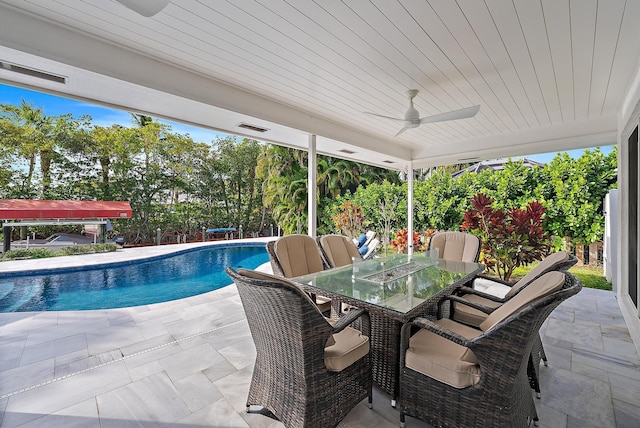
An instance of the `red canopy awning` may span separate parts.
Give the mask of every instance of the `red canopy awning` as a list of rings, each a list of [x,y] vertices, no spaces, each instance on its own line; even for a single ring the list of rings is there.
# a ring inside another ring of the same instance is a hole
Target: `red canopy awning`
[[[132,214],[132,210],[128,202],[114,201],[80,201],[58,200],[31,200],[9,199],[7,200],[0,200],[0,219],[7,220],[30,219],[94,219],[117,218],[131,218]]]

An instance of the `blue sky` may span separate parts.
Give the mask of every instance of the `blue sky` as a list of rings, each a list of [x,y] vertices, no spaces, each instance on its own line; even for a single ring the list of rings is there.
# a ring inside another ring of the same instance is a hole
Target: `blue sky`
[[[130,112],[105,107],[98,105],[29,90],[0,84],[0,103],[5,104],[20,105],[23,99],[37,107],[41,107],[46,115],[53,116],[71,113],[75,118],[84,115],[92,116],[92,123],[95,125],[108,127],[114,124],[120,124],[124,126],[133,126]],[[171,121],[159,119],[159,121],[170,125],[175,133],[188,134],[196,141],[209,143],[217,138],[217,136],[225,137],[228,135]]]
[[[127,112],[69,99],[29,90],[0,84],[0,103],[18,105],[24,100],[31,103],[37,107],[41,107],[46,115],[53,116],[71,113],[75,117],[86,115],[92,116],[92,124],[107,127],[117,123],[126,126],[132,126],[131,115]],[[227,135],[208,130],[170,121],[159,120],[170,125],[175,133],[188,134],[196,141],[207,143],[217,139],[218,135],[224,138]],[[550,162],[556,154],[556,152],[543,154],[531,155],[525,157],[541,162]],[[584,149],[567,151],[569,155],[575,158],[579,157],[584,151]],[[612,146],[601,147],[602,152],[606,154],[612,151]]]

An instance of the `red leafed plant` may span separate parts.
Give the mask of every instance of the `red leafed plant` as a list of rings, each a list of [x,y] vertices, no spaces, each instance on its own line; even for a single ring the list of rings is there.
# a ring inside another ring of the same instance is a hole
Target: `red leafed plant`
[[[393,239],[390,244],[391,248],[398,253],[406,253],[408,248],[408,229],[402,229],[396,233]],[[421,236],[419,232],[413,232],[413,245],[414,251],[424,251],[424,245],[422,241]]]
[[[515,268],[544,258],[548,253],[550,246],[548,237],[544,231],[543,225],[545,209],[538,201],[531,201],[524,209],[514,208],[504,211],[492,207],[493,200],[481,193],[473,197],[470,202],[472,208],[465,212],[461,229],[480,237],[482,241],[482,261],[489,270],[493,270],[504,280],[509,280]]]
[[[335,214],[332,219],[337,230],[351,238],[357,237],[363,225],[364,220],[364,216],[362,212],[362,207],[356,205],[349,201],[343,203],[340,207],[334,207]]]

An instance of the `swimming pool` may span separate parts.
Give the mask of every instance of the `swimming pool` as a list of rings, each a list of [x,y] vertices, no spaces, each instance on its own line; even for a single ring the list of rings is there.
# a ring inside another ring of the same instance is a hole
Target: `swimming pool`
[[[269,260],[264,245],[237,245],[230,244],[203,247],[170,255],[141,260],[81,268],[74,268],[29,274],[0,274],[0,312],[51,311],[102,309],[143,305],[185,298],[217,289],[233,283],[223,270],[227,266],[253,269]]]

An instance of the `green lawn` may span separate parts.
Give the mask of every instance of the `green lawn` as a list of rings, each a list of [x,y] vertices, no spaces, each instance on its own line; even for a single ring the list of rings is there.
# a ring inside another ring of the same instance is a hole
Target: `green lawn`
[[[585,287],[606,290],[612,290],[612,285],[604,276],[602,266],[593,267],[589,266],[574,266],[568,271],[577,276],[581,281]],[[522,277],[533,268],[537,264],[532,264],[528,266],[517,268],[512,276],[512,280],[516,280]]]

